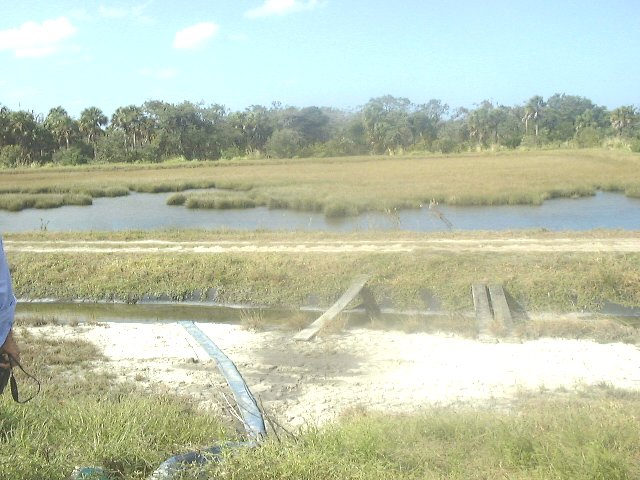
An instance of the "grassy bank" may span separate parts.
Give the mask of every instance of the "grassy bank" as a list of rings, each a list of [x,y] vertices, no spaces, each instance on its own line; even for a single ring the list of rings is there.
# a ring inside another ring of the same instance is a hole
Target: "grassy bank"
[[[419,250],[411,252],[378,253],[362,251],[331,253],[227,253],[205,254],[179,252],[161,253],[58,253],[8,252],[18,297],[29,299],[56,298],[136,302],[146,295],[161,296],[178,301],[215,293],[215,301],[224,304],[245,304],[298,309],[313,302],[324,307],[334,303],[357,273],[371,274],[369,285],[379,303],[398,308],[416,308],[435,307],[430,297],[435,297],[443,310],[454,312],[473,308],[469,285],[478,281],[501,283],[516,302],[528,311],[595,311],[606,301],[632,306],[640,306],[640,253],[574,252],[468,252]],[[73,239],[82,243],[82,239],[166,239],[186,241],[210,239],[259,242],[274,239],[299,242],[338,238],[327,234],[260,232],[147,232],[76,234],[9,234],[4,239]],[[427,238],[416,234],[366,233],[338,237],[347,241],[386,240],[392,242],[402,239]],[[561,234],[527,234],[520,231],[519,238],[559,238]],[[507,238],[511,233],[493,233],[486,237]],[[478,234],[452,236],[453,239],[476,238]],[[437,234],[428,238],[445,238]],[[586,238],[596,233],[584,233]]]
[[[5,172],[0,177],[0,193],[24,196],[36,194],[67,193],[103,196],[108,192],[162,192],[211,187],[232,190],[235,194],[188,195],[172,199],[173,204],[184,204],[191,208],[244,208],[260,205],[309,211],[321,211],[330,216],[352,215],[372,210],[381,211],[403,208],[415,208],[433,199],[453,205],[539,204],[550,198],[593,195],[596,190],[619,191],[637,197],[640,187],[640,155],[626,152],[602,150],[559,150],[552,151],[484,153],[446,156],[404,157],[347,157],[343,158],[238,162],[194,162],[156,166],[96,166],[90,167],[33,169]]]

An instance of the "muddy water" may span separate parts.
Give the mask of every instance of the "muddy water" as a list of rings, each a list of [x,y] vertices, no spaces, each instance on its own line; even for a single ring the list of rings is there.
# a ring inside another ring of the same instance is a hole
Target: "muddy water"
[[[238,307],[224,307],[202,304],[132,304],[110,303],[69,303],[53,302],[19,302],[17,307],[16,314],[18,318],[41,319],[45,321],[65,324],[107,322],[131,322],[138,323],[161,322],[174,322],[180,320],[190,320],[200,322],[231,323],[241,323],[244,315],[260,316],[267,323],[276,324],[286,313],[276,310],[251,310]]]
[[[374,230],[403,230],[423,232],[448,230],[448,226],[427,208],[401,211],[396,217],[378,213],[371,213],[345,219],[328,219],[321,213],[314,213],[262,208],[236,210],[191,210],[181,206],[168,206],[165,201],[170,194],[134,194],[124,197],[95,199],[92,206],[73,206],[44,210],[31,209],[18,212],[0,211],[0,232],[19,232],[46,229],[50,231],[115,231],[136,229],[147,230],[174,228],[225,228],[247,230],[263,229],[293,231],[320,231],[343,232]],[[451,224],[453,230],[500,230],[542,228],[553,231],[572,230],[588,230],[598,228],[634,230],[640,229],[640,199],[630,199],[621,194],[599,192],[596,196],[578,199],[552,199],[539,206],[457,207],[442,205],[438,209]]]

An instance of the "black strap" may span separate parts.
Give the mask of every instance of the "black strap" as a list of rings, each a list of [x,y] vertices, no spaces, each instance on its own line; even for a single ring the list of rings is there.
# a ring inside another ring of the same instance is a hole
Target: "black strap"
[[[25,370],[17,359],[16,359],[11,355],[6,352],[3,356],[7,357],[11,365],[9,369],[10,370],[9,379],[11,393],[15,402],[22,404],[27,403],[40,393],[41,388],[41,384],[39,380]],[[14,375],[12,363],[13,364],[17,365],[27,377],[31,378],[37,385],[37,391],[29,398],[21,400],[19,398],[17,382]],[[6,373],[5,373],[0,380],[0,393],[2,393],[7,382]]]

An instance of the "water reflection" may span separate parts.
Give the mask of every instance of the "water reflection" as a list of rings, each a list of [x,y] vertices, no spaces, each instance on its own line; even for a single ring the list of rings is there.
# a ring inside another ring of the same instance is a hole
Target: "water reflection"
[[[0,232],[17,232],[38,230],[45,227],[50,231],[113,231],[137,229],[144,230],[175,228],[223,228],[250,230],[261,229],[295,231],[313,230],[337,232],[347,232],[369,230],[404,230],[424,232],[448,230],[447,226],[426,208],[418,210],[404,210],[396,217],[378,213],[369,213],[352,218],[328,219],[322,214],[263,208],[223,210],[191,210],[181,206],[166,206],[167,194],[134,193],[125,197],[95,199],[93,205],[88,207],[70,206],[46,210],[29,209],[19,212],[0,211]],[[497,230],[543,228],[554,231],[569,230],[586,230],[598,228],[635,230],[639,228],[640,199],[630,199],[621,194],[599,192],[596,196],[577,199],[559,199],[547,201],[542,206],[516,206],[460,207],[442,205],[438,208],[452,224],[454,230]]]

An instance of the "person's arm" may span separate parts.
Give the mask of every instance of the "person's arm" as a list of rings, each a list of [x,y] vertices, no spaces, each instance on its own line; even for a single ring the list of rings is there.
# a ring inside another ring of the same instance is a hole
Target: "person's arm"
[[[12,329],[14,320],[16,301],[13,291],[11,278],[8,265],[5,256],[2,241],[0,238],[0,353],[9,353],[14,359],[19,360],[19,349],[14,339]]]

